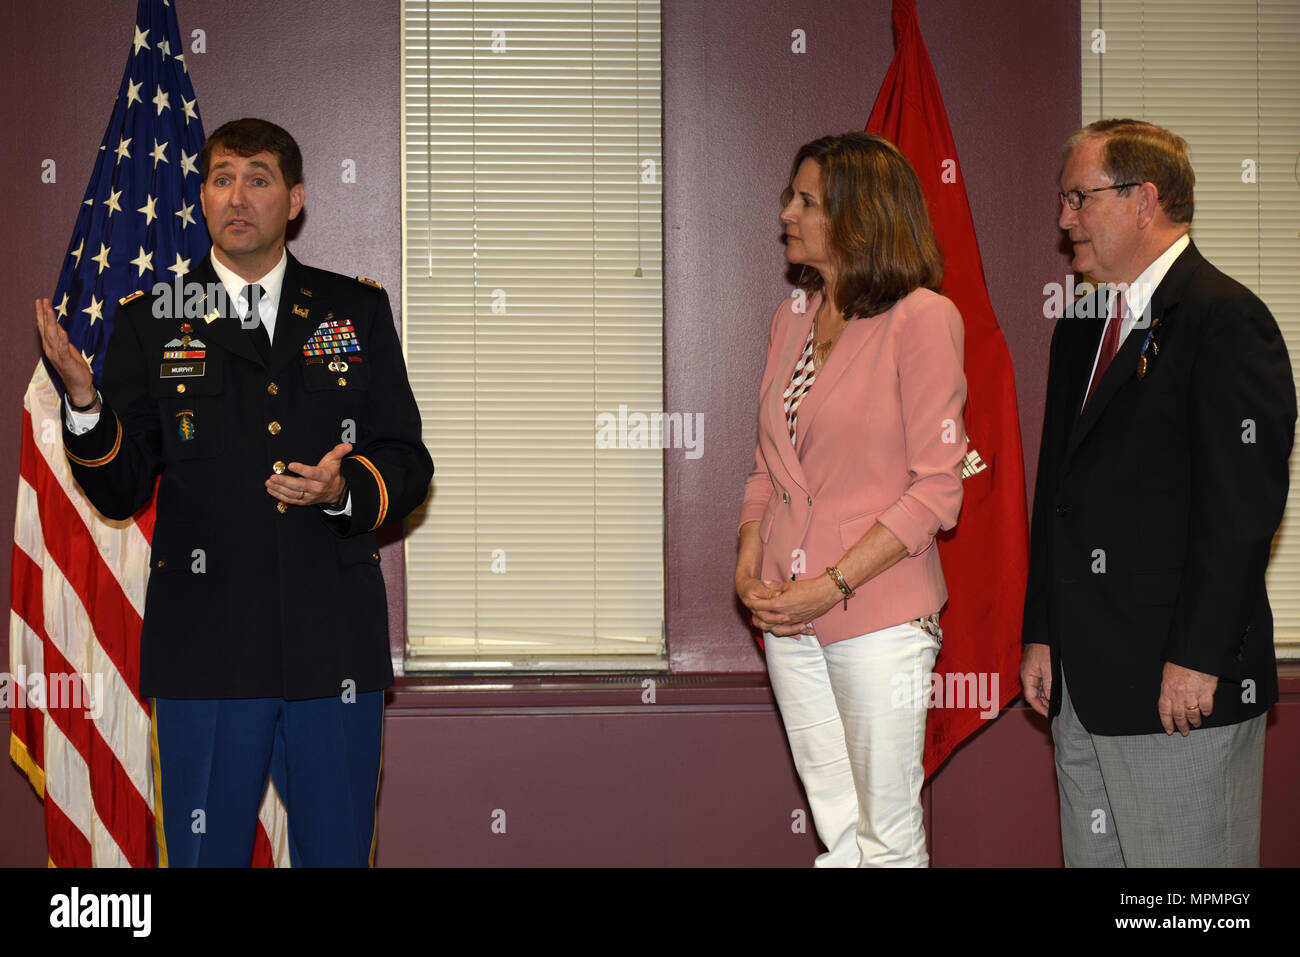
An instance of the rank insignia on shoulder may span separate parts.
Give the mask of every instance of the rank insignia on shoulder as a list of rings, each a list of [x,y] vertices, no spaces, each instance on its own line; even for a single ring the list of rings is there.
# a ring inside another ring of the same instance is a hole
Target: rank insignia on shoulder
[[[357,276],[357,281],[371,286],[377,289],[383,289],[382,284],[377,281],[361,276]]]
[[[119,306],[124,305],[140,297],[144,294],[144,290],[138,290],[133,293],[119,299]]]

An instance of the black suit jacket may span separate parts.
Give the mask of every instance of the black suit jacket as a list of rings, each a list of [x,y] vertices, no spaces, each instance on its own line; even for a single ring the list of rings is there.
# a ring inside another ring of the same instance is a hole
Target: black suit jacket
[[[301,265],[290,255],[282,287],[269,365],[230,308],[221,315],[214,295],[188,297],[187,315],[179,315],[168,297],[149,293],[119,306],[102,376],[103,411],[94,430],[79,436],[64,431],[65,449],[77,480],[92,503],[108,518],[127,519],[148,501],[158,480],[156,517],[141,642],[141,694],[173,698],[320,697],[383,688],[392,682],[385,593],[374,530],[386,520],[401,519],[424,500],[433,471],[385,292],[371,284]],[[318,506],[280,508],[263,484],[279,462],[313,464],[342,440],[354,446],[340,467],[351,494],[351,517],[330,517]],[[306,344],[323,322],[351,322],[357,345],[332,339],[335,354],[305,355]],[[208,293],[221,285],[207,258],[183,280]]]
[[[1157,708],[1165,661],[1220,677],[1209,727],[1241,722],[1264,711],[1278,696],[1272,620],[1264,579],[1271,541],[1283,515],[1288,486],[1288,460],[1296,422],[1296,394],[1286,347],[1272,315],[1252,292],[1211,266],[1191,244],[1177,259],[1153,295],[1150,313],[1153,329],[1135,328],[1124,342],[1081,416],[1080,410],[1105,322],[1104,291],[1080,301],[1055,327],[1033,510],[1023,641],[1050,645],[1054,688],[1059,688],[1063,660],[1072,703],[1086,729],[1095,734],[1120,735],[1161,732]],[[1148,331],[1147,373],[1140,379],[1136,371]],[[1051,715],[1060,710],[1059,694],[1052,694]]]

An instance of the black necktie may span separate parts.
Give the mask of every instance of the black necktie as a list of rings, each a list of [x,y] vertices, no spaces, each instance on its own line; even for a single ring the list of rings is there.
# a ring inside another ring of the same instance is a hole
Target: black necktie
[[[247,311],[244,323],[251,335],[253,342],[265,365],[269,365],[271,356],[271,343],[265,326],[261,319],[260,310],[258,304],[265,292],[261,286],[256,284],[249,284],[244,287],[243,294],[244,299],[247,304]]]

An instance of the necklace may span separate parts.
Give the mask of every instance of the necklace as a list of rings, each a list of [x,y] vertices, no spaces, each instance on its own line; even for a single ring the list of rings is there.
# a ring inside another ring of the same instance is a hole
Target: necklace
[[[814,369],[819,371],[824,367],[829,355],[835,344],[835,340],[814,341],[813,350],[813,361]]]
[[[819,371],[824,367],[827,360],[845,326],[841,325],[837,333],[824,339],[814,341],[812,354],[814,369]],[[820,307],[818,314],[814,319],[814,330],[816,329],[817,319],[822,315]],[[828,309],[827,314],[833,310]]]

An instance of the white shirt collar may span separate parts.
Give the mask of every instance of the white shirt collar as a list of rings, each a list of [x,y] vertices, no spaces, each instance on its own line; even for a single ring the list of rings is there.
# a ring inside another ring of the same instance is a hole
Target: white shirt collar
[[[263,287],[262,308],[264,312],[269,308],[271,316],[275,315],[287,266],[287,249],[283,249],[279,262],[269,272],[254,283]],[[241,300],[245,286],[250,284],[219,261],[216,255],[212,254],[209,258],[216,274],[226,290],[230,302],[235,303]]]
[[[1184,232],[1133,281],[1124,292],[1125,301],[1128,307],[1128,318],[1134,320],[1143,315],[1155,291],[1175,261],[1190,244],[1190,235]]]

